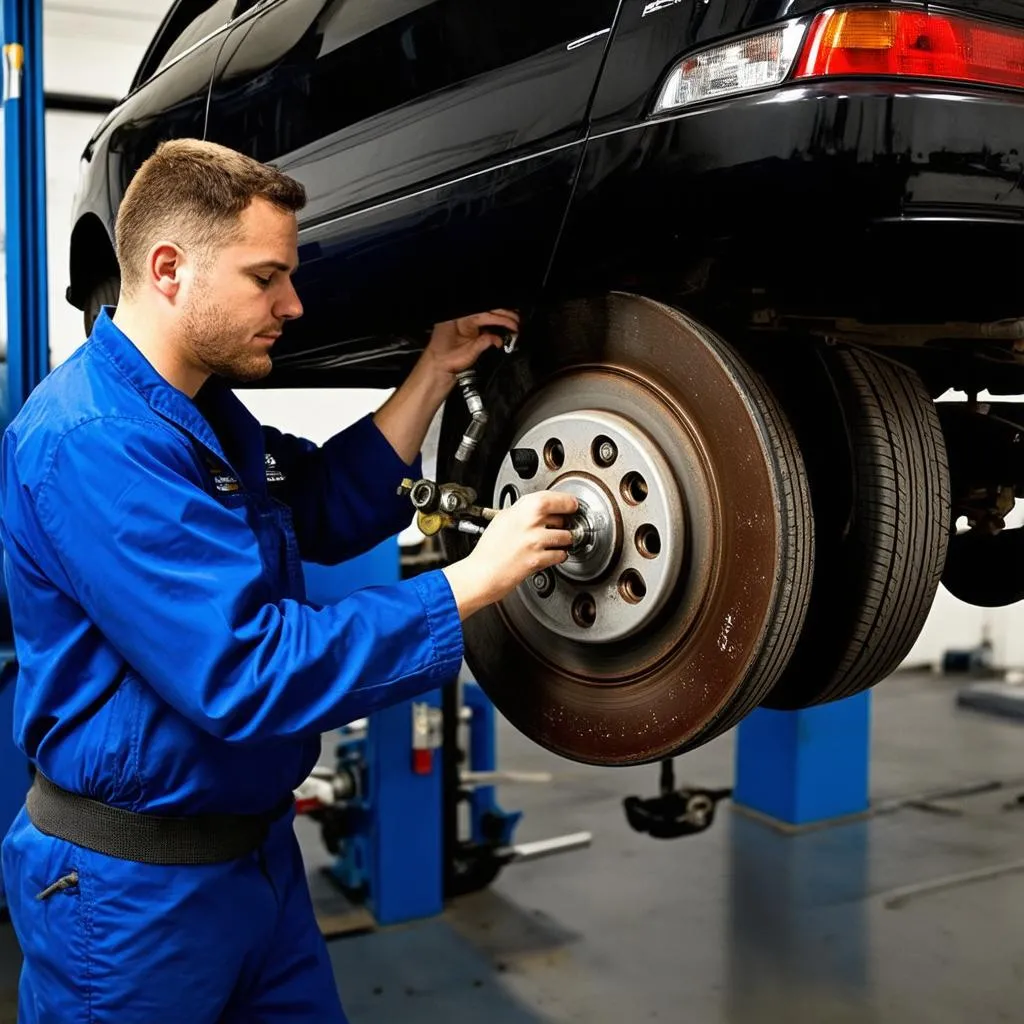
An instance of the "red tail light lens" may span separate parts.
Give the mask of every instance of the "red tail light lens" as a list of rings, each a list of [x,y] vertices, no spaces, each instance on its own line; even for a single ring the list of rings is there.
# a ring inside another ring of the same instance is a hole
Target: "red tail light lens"
[[[945,79],[1020,88],[1024,88],[1024,32],[963,18],[902,9],[867,7],[821,13],[815,20],[796,67],[795,78],[831,76],[899,76]]]

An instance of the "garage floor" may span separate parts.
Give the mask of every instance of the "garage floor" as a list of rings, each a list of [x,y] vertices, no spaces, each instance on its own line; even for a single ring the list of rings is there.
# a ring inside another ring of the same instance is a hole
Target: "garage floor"
[[[817,1024],[882,1022],[895,1024],[1018,1021],[1024,1016],[1024,810],[1005,809],[1024,789],[1024,726],[954,708],[957,683],[907,674],[876,690],[873,795],[884,811],[865,821],[789,839],[726,808],[710,833],[663,844],[628,831],[620,804],[628,793],[655,794],[657,769],[593,770],[550,757],[507,729],[500,737],[502,766],[554,771],[553,786],[505,788],[503,806],[527,812],[517,837],[522,841],[586,829],[595,833],[592,849],[509,868],[489,891],[462,900],[437,920],[332,941],[331,953],[352,1024],[489,1024],[686,1022],[690,1024]],[[679,781],[718,786],[732,780],[732,737],[725,737],[679,762]],[[12,1022],[17,953],[8,928],[0,929],[0,1024]],[[994,780],[1007,784],[988,792],[900,807],[903,798]],[[307,834],[310,867],[325,860],[314,836]]]

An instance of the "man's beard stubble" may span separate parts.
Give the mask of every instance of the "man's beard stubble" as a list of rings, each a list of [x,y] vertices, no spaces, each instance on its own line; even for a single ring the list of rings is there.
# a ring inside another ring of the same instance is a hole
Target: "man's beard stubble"
[[[226,309],[210,299],[206,290],[198,295],[194,295],[184,313],[182,328],[184,339],[193,359],[212,374],[239,382],[251,382],[265,377],[273,369],[269,352],[256,350],[248,333],[242,334]]]

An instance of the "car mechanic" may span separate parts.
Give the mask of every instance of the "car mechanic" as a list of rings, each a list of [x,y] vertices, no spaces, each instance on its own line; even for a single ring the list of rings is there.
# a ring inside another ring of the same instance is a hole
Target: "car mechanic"
[[[457,377],[500,339],[489,327],[519,328],[515,312],[499,310],[438,324],[413,371],[383,406],[319,447],[259,424],[228,386],[268,375],[273,347],[286,323],[303,312],[291,278],[298,264],[297,215],[306,202],[303,186],[270,166],[214,144],[179,139],[163,144],[138,170],[117,213],[116,240],[123,285],[116,310],[105,306],[87,342],[38,387],[4,435],[0,468],[3,545],[19,667],[15,705],[16,740],[36,770],[29,797],[3,843],[3,875],[10,911],[25,957],[18,998],[21,1024],[80,1021],[126,1024],[345,1020],[292,828],[293,790],[316,765],[321,734],[455,678],[463,657],[461,622],[538,571],[565,560],[571,540],[564,518],[576,511],[575,498],[550,491],[529,496],[497,515],[467,559],[398,584],[363,590],[324,608],[305,600],[301,561],[337,564],[400,531],[411,517],[397,485],[417,473],[423,437]]]

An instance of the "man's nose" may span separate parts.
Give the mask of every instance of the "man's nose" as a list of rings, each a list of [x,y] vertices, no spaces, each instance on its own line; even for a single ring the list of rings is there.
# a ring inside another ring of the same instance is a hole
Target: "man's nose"
[[[274,312],[276,316],[283,320],[299,318],[303,312],[303,306],[290,279],[287,284],[285,293],[275,305]]]

